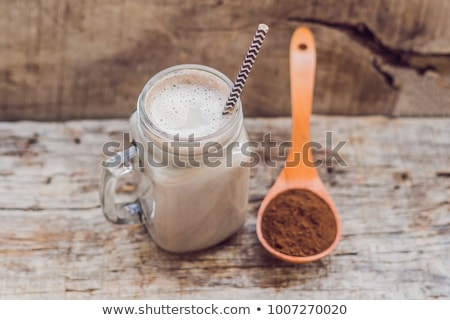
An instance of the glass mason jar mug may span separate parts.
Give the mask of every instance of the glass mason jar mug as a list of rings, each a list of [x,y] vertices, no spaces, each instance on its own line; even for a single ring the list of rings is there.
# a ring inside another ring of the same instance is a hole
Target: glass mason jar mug
[[[214,69],[198,65],[179,65],[161,71],[149,80],[138,98],[137,109],[130,117],[131,134],[134,142],[132,146],[110,158],[103,167],[100,183],[100,197],[105,217],[111,222],[121,224],[142,221],[154,241],[163,249],[173,252],[187,252],[209,247],[229,237],[243,225],[248,198],[249,178],[248,154],[243,147],[248,138],[243,123],[242,105],[239,99],[234,113],[223,116],[217,105],[223,98],[224,90],[229,93],[233,84],[226,76]],[[131,173],[138,193],[135,202],[116,203],[116,184],[119,178]]]

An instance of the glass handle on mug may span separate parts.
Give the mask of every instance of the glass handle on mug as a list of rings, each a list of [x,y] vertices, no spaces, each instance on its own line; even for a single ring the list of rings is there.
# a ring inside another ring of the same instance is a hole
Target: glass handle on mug
[[[116,203],[116,185],[118,180],[125,175],[132,173],[133,169],[131,160],[138,155],[136,147],[134,145],[110,157],[107,161],[103,163],[100,181],[100,199],[105,217],[111,222],[117,224],[126,224],[137,223],[141,221],[141,208],[137,198],[134,202]]]

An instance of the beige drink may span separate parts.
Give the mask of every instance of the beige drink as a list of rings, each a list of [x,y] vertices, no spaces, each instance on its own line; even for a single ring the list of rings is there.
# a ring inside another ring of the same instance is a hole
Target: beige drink
[[[147,157],[139,183],[139,200],[143,214],[143,220],[154,241],[164,249],[175,252],[184,252],[205,248],[224,240],[241,227],[244,222],[248,195],[249,169],[241,166],[241,162],[247,160],[240,148],[247,140],[241,109],[232,115],[223,115],[222,111],[231,87],[231,82],[224,76],[213,69],[194,65],[188,65],[169,69],[155,76],[145,87],[138,101],[138,112],[130,118],[133,137],[144,149],[144,153]],[[222,155],[213,156],[214,165],[205,160],[205,146],[209,143],[217,143],[222,149]],[[186,148],[174,149],[171,143],[178,138],[187,142],[189,137],[199,145],[191,149]],[[151,165],[151,161],[161,163],[165,155],[169,158],[167,165]],[[185,167],[175,165],[184,161]],[[187,161],[193,158],[198,162],[193,163]]]
[[[183,70],[169,74],[162,79],[156,82],[149,91],[145,99],[145,112],[151,122],[159,129],[173,136],[179,134],[181,138],[187,138],[192,134],[196,138],[207,136],[216,133],[225,125],[229,122],[230,117],[222,114],[225,102],[230,90],[226,83],[219,78],[205,71],[191,70]]]

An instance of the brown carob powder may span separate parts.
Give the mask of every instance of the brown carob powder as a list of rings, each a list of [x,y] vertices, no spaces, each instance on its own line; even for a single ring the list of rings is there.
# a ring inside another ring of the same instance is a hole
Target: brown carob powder
[[[336,237],[337,229],[335,218],[332,211],[326,202],[311,191],[300,189],[292,189],[283,192],[271,200],[264,212],[261,225],[263,237],[271,247],[280,252],[289,255],[302,257],[315,255],[325,250],[330,247]]]

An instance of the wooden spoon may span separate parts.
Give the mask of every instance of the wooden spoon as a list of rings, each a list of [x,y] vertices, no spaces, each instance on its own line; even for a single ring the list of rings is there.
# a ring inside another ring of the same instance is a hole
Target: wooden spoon
[[[341,225],[336,207],[321,180],[314,166],[307,166],[303,160],[294,166],[285,166],[264,199],[259,209],[257,219],[257,237],[265,249],[274,256],[282,260],[293,263],[306,263],[320,259],[329,254],[337,246],[341,232]],[[271,200],[281,193],[293,189],[299,189],[311,192],[324,200],[331,210],[336,221],[336,237],[328,248],[317,254],[304,257],[288,255],[272,248],[263,236],[262,223],[264,213]],[[312,107],[316,60],[316,53],[313,35],[308,28],[298,27],[292,36],[290,46],[290,74],[292,118],[292,144],[286,162],[294,163],[295,156],[300,156],[309,163],[313,162],[311,148],[307,148],[307,153],[303,152],[303,146],[310,141],[310,118]]]

